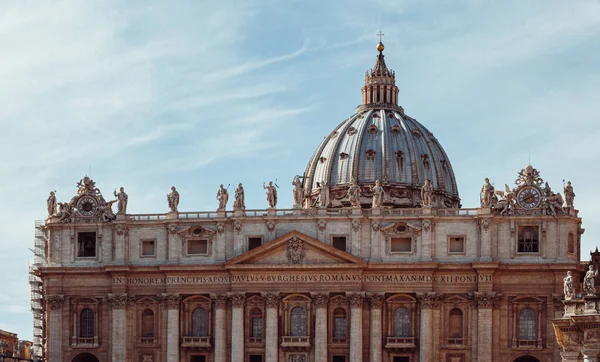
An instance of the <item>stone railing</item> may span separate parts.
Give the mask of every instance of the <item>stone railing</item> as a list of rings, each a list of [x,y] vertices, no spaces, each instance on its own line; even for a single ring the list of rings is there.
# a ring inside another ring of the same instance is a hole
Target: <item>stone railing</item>
[[[157,346],[158,344],[158,338],[152,337],[139,337],[137,338],[136,339],[136,344],[141,347],[150,347]]]
[[[348,342],[348,338],[344,337],[332,337],[331,339],[331,343],[334,344],[347,344]]]
[[[182,338],[182,342],[181,346],[185,348],[209,348],[212,346],[211,341],[211,337],[209,336],[200,336],[202,337],[194,336],[185,336],[183,337]]]
[[[385,346],[385,348],[392,349],[396,349],[400,348],[405,349],[412,349],[416,348],[415,337],[386,337]]]
[[[310,336],[282,336],[281,339],[281,347],[310,347]]]
[[[93,347],[97,347],[99,346],[99,342],[98,337],[85,338],[79,337],[72,337],[71,339],[71,343],[72,347],[84,348]]]
[[[463,346],[468,344],[468,342],[466,338],[446,338],[445,340],[445,344],[448,346]]]
[[[247,342],[248,343],[262,343],[264,342],[264,338],[262,337],[248,337]]]

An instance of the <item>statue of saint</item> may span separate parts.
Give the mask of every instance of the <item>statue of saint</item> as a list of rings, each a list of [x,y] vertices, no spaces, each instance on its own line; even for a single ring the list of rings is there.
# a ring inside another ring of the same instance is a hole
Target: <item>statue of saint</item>
[[[426,182],[425,183],[421,189],[421,196],[422,206],[431,207],[432,203],[432,198],[433,188],[430,180],[428,179],[424,181]]]
[[[118,203],[117,204],[118,207],[117,214],[126,214],[127,205],[128,201],[128,196],[124,191],[124,187],[120,187],[120,190],[118,194],[115,189],[114,191],[114,195],[117,199]]]
[[[241,182],[236,189],[235,194],[234,209],[245,209],[244,190]]]
[[[292,185],[294,186],[293,190],[294,204],[294,208],[302,208],[303,199],[304,195],[304,190],[302,185],[302,181],[300,180],[300,176],[296,175],[294,179],[293,180]]]
[[[263,184],[263,188],[267,190],[266,193],[267,201],[270,208],[275,208],[277,204],[277,191],[275,186],[274,186],[272,181],[270,181],[268,185]]]
[[[218,210],[224,210],[226,209],[226,205],[228,201],[228,197],[229,197],[227,189],[221,184],[218,190],[216,197],[219,203]]]
[[[171,192],[167,195],[168,203],[169,207],[172,212],[177,212],[178,210],[178,206],[180,198],[179,194],[174,185],[171,188]]]
[[[564,192],[566,207],[574,208],[573,207],[575,206],[573,204],[575,195],[570,181],[568,181],[566,186],[564,188]]]
[[[570,300],[573,298],[574,294],[574,290],[573,279],[571,271],[567,271],[567,276],[563,279],[564,283],[564,288],[565,300]]]
[[[47,206],[48,216],[50,217],[56,215],[57,211],[57,203],[54,191],[51,191],[49,196],[47,200]]]
[[[376,180],[375,185],[371,187],[371,190],[373,194],[372,204],[372,208],[379,208],[383,205],[384,197],[384,190],[382,186],[381,185],[379,180]]]
[[[318,202],[319,207],[324,208],[328,207],[330,202],[329,197],[329,188],[326,181],[322,181],[318,186],[319,194],[318,198],[319,204]]]
[[[104,222],[108,222],[114,220],[116,217],[112,210],[112,204],[118,201],[119,200],[113,200],[106,202],[106,204],[102,206],[101,205],[102,218]]]
[[[360,207],[360,202],[361,190],[360,186],[357,185],[356,180],[353,179],[351,184],[347,192],[348,197],[349,201],[353,207]]]
[[[481,189],[480,194],[480,201],[481,207],[488,207],[493,206],[492,202],[494,199],[494,188],[492,184],[490,183],[489,178],[485,178],[484,183]]]
[[[583,281],[583,288],[587,295],[591,295],[591,296],[595,295],[595,278],[598,274],[598,270],[594,270],[592,265],[590,265],[586,274]]]

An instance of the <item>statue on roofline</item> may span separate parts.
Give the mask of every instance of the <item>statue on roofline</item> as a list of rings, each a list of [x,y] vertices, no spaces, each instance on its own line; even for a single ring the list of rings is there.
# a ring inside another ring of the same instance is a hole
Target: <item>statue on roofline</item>
[[[179,205],[180,196],[178,192],[174,186],[171,187],[171,192],[167,195],[168,205],[170,209],[171,212],[177,212],[178,210],[178,203]]]

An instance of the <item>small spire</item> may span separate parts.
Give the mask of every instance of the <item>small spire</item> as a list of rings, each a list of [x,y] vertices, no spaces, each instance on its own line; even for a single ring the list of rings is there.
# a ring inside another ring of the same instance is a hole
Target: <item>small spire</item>
[[[362,103],[361,108],[373,106],[381,107],[398,108],[398,94],[399,90],[395,84],[395,72],[387,68],[384,58],[383,51],[386,48],[382,42],[382,37],[384,34],[380,31],[378,35],[380,40],[376,48],[379,53],[376,58],[376,62],[374,66],[371,70],[366,72],[365,79],[365,84],[362,90]]]

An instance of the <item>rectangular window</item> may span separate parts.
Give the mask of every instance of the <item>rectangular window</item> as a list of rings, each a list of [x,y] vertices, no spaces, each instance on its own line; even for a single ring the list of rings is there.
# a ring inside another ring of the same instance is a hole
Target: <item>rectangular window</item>
[[[263,362],[263,356],[261,355],[249,355],[249,362]]]
[[[251,337],[260,338],[264,337],[263,336],[263,318],[261,317],[253,317],[251,321],[252,323]]]
[[[190,255],[207,255],[208,253],[208,241],[206,240],[188,240],[187,245],[187,254]]]
[[[391,244],[390,251],[393,253],[397,252],[398,253],[408,253],[412,252],[412,238],[408,237],[402,237],[400,238],[391,238]]]
[[[346,250],[347,252],[346,243],[346,237],[344,236],[336,236],[332,237],[332,246],[337,249],[345,252]]]
[[[252,250],[262,245],[262,237],[249,237],[248,240],[248,250]]]
[[[77,236],[78,238],[78,248],[77,257],[96,257],[96,232],[79,232]]]
[[[539,252],[539,226],[518,226],[518,253],[535,253]]]
[[[464,254],[465,252],[465,238],[462,236],[451,236],[448,240],[448,250],[449,254]]]
[[[153,240],[143,240],[141,243],[141,256],[144,257],[153,257],[156,255],[155,252],[155,241]]]

